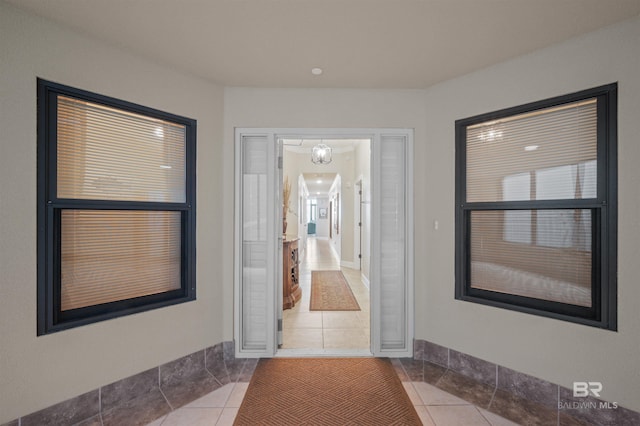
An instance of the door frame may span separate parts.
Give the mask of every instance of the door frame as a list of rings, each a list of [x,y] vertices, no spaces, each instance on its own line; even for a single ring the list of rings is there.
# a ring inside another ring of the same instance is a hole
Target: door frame
[[[362,271],[362,194],[363,176],[361,173],[354,184],[354,259],[354,266],[357,266],[356,270]],[[356,188],[358,188],[356,193],[355,190]]]
[[[267,285],[267,304],[273,309],[267,308],[267,341],[263,350],[241,348],[242,316],[241,249],[242,203],[237,200],[241,197],[242,179],[241,146],[243,136],[252,135],[267,135],[267,143],[273,144],[269,151],[276,152],[279,140],[284,138],[297,139],[367,139],[371,141],[370,167],[371,213],[370,264],[374,265],[379,260],[380,252],[375,246],[381,231],[378,220],[374,220],[381,202],[380,189],[376,179],[380,172],[376,166],[380,145],[385,135],[397,135],[405,138],[404,188],[405,198],[404,206],[405,214],[405,311],[404,344],[403,348],[383,349],[380,341],[381,331],[381,291],[372,268],[370,275],[371,352],[374,356],[393,357],[413,357],[414,321],[414,259],[413,158],[413,129],[387,128],[370,128],[366,129],[352,128],[327,129],[313,128],[235,128],[235,180],[236,196],[234,251],[234,326],[235,356],[240,358],[273,357],[277,351],[276,337],[278,333],[278,316],[276,310],[277,292],[282,293],[282,284],[278,282],[278,273],[271,277],[271,284]],[[278,176],[278,167],[282,168],[282,159],[264,159],[272,164],[268,168],[269,176]],[[332,352],[321,348],[316,355],[345,356],[339,351]],[[282,209],[274,207],[275,223],[281,222]],[[280,198],[279,193],[274,193],[271,205],[275,206]],[[278,242],[278,234],[275,226],[272,237]],[[279,256],[273,256],[274,262]]]

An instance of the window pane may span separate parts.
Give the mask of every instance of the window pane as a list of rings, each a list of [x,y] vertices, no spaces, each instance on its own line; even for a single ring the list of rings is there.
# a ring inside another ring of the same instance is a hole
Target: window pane
[[[61,305],[62,311],[181,289],[181,213],[160,211],[62,210],[61,215]]]
[[[58,198],[139,201],[186,202],[185,150],[186,126],[60,95],[58,99],[57,156],[57,194]]]
[[[530,244],[532,243],[531,226],[531,222],[532,212],[529,210],[510,210],[504,212],[504,240],[508,242],[517,243]]]
[[[591,210],[525,210],[523,211],[475,211],[471,213],[471,287],[475,288],[576,305],[591,307],[592,256],[590,247],[591,241]],[[529,236],[530,244],[525,244],[526,238],[522,237],[516,242],[511,229],[521,229],[519,236],[524,235]],[[538,229],[532,233],[533,225]],[[537,238],[531,241],[533,234]]]
[[[537,199],[571,199],[592,198],[596,197],[597,119],[597,99],[591,99],[482,123],[467,127],[466,152],[467,160],[467,202],[480,202],[509,201]],[[535,175],[536,181],[512,180],[530,174]]]

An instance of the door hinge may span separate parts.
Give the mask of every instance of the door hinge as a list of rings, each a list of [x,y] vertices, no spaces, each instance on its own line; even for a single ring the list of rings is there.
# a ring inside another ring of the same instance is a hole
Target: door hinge
[[[277,330],[278,332],[282,332],[283,330],[283,321],[282,319],[278,319],[277,324]]]
[[[360,228],[362,226],[362,222],[359,222],[358,225]]]
[[[283,158],[284,157],[280,156],[278,158],[278,169],[282,169],[283,167]]]
[[[358,258],[361,259],[362,257],[362,255],[360,254],[358,254]]]

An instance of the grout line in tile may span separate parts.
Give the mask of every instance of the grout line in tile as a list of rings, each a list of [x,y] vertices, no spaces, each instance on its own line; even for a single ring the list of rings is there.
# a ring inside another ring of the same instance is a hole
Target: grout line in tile
[[[488,404],[486,409],[487,409],[488,411],[491,406],[498,389],[497,386],[495,387],[490,400]]]
[[[436,423],[430,412],[430,409],[429,411],[428,406],[425,406],[425,407],[427,414],[431,420],[434,425],[436,425]]]
[[[557,405],[556,403],[557,411],[557,425],[560,426],[560,387],[558,384],[557,389]]]
[[[485,419],[489,425],[493,425],[493,423],[484,415],[480,409],[476,406],[476,410],[478,411],[481,416],[481,417]]]
[[[174,409],[173,407],[164,393],[161,387],[159,387],[159,389],[161,393],[168,405],[171,411],[174,411]]]

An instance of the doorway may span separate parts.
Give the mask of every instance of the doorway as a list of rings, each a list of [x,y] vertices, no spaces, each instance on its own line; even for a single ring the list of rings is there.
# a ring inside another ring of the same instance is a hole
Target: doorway
[[[234,272],[234,337],[237,357],[269,357],[278,355],[278,331],[282,329],[282,249],[283,235],[282,173],[283,139],[367,139],[371,141],[369,218],[370,228],[370,316],[370,344],[368,352],[376,356],[403,357],[411,356],[413,339],[413,210],[412,184],[413,180],[412,155],[413,131],[409,129],[247,129],[237,128],[236,133],[235,153],[236,173],[236,210]],[[346,216],[337,214],[333,219],[331,229],[334,240],[346,234],[343,221]],[[344,202],[354,202],[353,194],[346,198],[337,194],[332,200],[332,210],[340,212]],[[326,349],[325,351],[308,354],[340,356],[344,354]],[[353,246],[345,252],[345,257],[354,253]],[[341,254],[340,267],[345,263]],[[350,180],[352,192],[355,181]],[[349,231],[354,236],[352,227]]]
[[[288,227],[283,249],[284,265],[283,287],[282,340],[278,342],[277,356],[309,354],[341,353],[360,356],[371,355],[370,342],[370,294],[367,286],[369,270],[361,271],[358,256],[360,243],[356,236],[356,229],[359,225],[356,215],[360,208],[353,195],[359,192],[356,177],[361,176],[365,182],[370,183],[371,139],[302,138],[298,139],[282,138],[283,150],[283,174],[285,182],[298,182],[298,192],[290,195],[291,200],[302,195],[302,204],[308,206],[306,210],[297,210],[290,205],[285,207],[287,224],[297,223],[298,227]],[[291,244],[297,244],[299,256],[298,276],[292,279],[298,283],[297,289],[291,285],[288,273],[295,271],[288,262]],[[331,161],[315,165],[310,159],[314,146],[326,146],[331,153]]]

